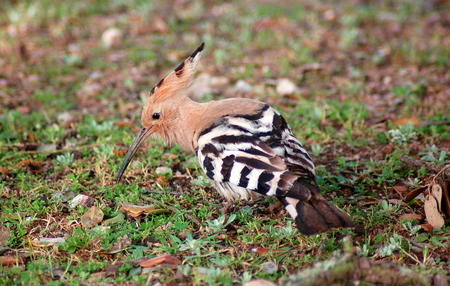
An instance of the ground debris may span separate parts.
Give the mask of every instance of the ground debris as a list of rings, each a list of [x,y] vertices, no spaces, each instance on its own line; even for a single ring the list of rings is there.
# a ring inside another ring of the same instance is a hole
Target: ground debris
[[[167,209],[159,209],[155,207],[152,205],[137,205],[129,203],[122,203],[120,210],[121,211],[132,217],[137,218],[141,216],[143,214],[155,214],[170,213],[171,211]]]
[[[95,200],[95,199],[86,195],[80,194],[78,194],[70,201],[69,206],[72,208],[74,208],[78,206],[79,205],[86,207],[90,207],[94,204]]]
[[[171,255],[172,254],[168,254],[166,255],[160,256],[149,259],[144,261],[140,263],[140,266],[146,268],[153,267],[157,265],[177,265],[181,264],[181,261],[177,258]]]
[[[371,260],[365,256],[360,256],[346,248],[345,252],[324,261],[316,263],[312,268],[305,269],[282,280],[281,285],[286,286],[301,285],[305,286],[326,285],[353,285],[356,283],[366,283],[372,285],[377,285],[418,286],[427,286],[431,285],[432,277],[428,277],[412,270],[394,263],[378,262]]]
[[[81,217],[81,224],[86,228],[91,228],[95,226],[101,222],[103,220],[104,214],[102,210],[95,206],[93,206],[84,213]]]
[[[32,245],[40,247],[50,246],[59,245],[65,242],[67,240],[63,237],[57,237],[53,238],[39,237],[41,238],[36,238],[31,241]]]

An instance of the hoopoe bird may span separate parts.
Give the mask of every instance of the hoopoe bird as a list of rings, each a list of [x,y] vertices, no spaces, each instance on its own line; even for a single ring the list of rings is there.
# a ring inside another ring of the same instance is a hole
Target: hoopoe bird
[[[192,100],[186,95],[186,91],[193,81],[197,65],[204,47],[203,42],[197,49],[154,87],[148,96],[141,115],[142,127],[124,159],[117,178],[118,182],[141,144],[151,135],[162,138],[168,144],[179,144],[184,150],[196,153],[200,165],[216,188],[229,202],[253,199],[260,195],[277,197],[294,220],[300,232],[310,235],[327,231],[332,228],[354,226],[348,215],[325,200],[321,194],[315,179],[315,167],[311,158],[300,142],[293,134],[286,121],[275,109],[264,103],[253,99],[235,98],[199,103]]]

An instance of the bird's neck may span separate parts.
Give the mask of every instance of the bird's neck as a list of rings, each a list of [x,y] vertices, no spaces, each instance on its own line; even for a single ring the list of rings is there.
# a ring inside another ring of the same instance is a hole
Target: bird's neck
[[[241,114],[252,114],[260,110],[263,105],[261,102],[254,100],[241,98],[237,98],[213,101],[205,103],[199,103],[194,101],[187,97],[183,97],[179,102],[180,106],[178,118],[173,129],[171,142],[179,145],[187,151],[195,151],[197,148],[197,140],[201,132],[216,122],[220,118],[226,115]]]
[[[182,97],[178,103],[180,107],[178,117],[171,129],[170,143],[177,144],[181,146],[184,150],[189,151],[194,151],[197,146],[194,140],[195,134],[197,130],[202,124],[202,119],[205,109],[205,104],[196,102],[187,97]]]

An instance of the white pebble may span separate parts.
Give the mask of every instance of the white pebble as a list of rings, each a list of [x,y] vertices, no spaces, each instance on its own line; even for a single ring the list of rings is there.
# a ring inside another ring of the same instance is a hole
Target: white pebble
[[[276,88],[276,92],[280,95],[288,95],[294,93],[298,89],[297,87],[291,80],[287,79],[280,79],[277,84]]]
[[[117,28],[110,28],[103,32],[102,37],[102,41],[105,46],[109,48],[112,47],[117,46],[122,42],[122,38],[123,36],[121,30],[120,30]]]

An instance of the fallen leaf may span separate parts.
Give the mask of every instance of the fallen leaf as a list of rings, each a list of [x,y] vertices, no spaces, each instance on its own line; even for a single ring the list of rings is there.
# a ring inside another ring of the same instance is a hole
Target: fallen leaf
[[[125,156],[127,154],[127,150],[123,149],[114,149],[113,151],[114,155],[121,157]]]
[[[444,224],[444,220],[440,213],[439,214],[439,209],[440,201],[438,202],[436,198],[431,194],[427,194],[424,204],[424,208],[427,221],[433,228],[437,228],[437,229],[441,228]]]
[[[5,176],[6,176],[10,173],[9,169],[8,169],[4,167],[0,166],[0,174],[4,175]]]
[[[18,264],[23,264],[23,261],[19,258],[15,256],[0,256],[0,265],[3,266],[10,266]]]
[[[431,235],[433,235],[433,226],[432,226],[429,224],[422,224],[421,227]]]
[[[403,185],[395,185],[397,186],[393,186],[393,190],[399,195],[402,197],[404,197],[406,193],[407,191],[408,193],[408,187]]]
[[[405,118],[400,118],[393,121],[394,124],[398,126],[402,126],[407,124],[410,123],[415,126],[418,126],[420,124],[420,120],[416,117],[407,117]]]
[[[427,188],[426,186],[421,186],[411,191],[406,195],[404,199],[407,204],[409,202],[418,196],[420,194],[424,192]]]
[[[431,188],[431,195],[436,199],[438,207],[438,211],[441,211],[442,192],[442,187],[438,184],[433,184]]]
[[[147,268],[162,264],[171,265],[177,265],[181,264],[181,261],[177,258],[171,255],[172,254],[167,254],[167,255],[156,257],[150,259],[142,262],[140,264],[141,267]]]
[[[141,206],[128,203],[122,203],[122,208],[121,206],[120,211],[125,212],[126,214],[136,218],[141,216],[141,214],[155,214],[170,213],[170,211],[166,209],[158,209],[156,208],[152,205],[145,205]]]
[[[22,169],[26,169],[32,172],[33,173],[42,173],[43,162],[38,161],[31,159],[27,159],[22,161],[18,164],[18,167]]]
[[[91,228],[95,226],[101,222],[103,220],[104,214],[101,209],[95,206],[94,206],[87,210],[81,217],[81,224],[86,228]]]
[[[407,214],[403,214],[403,215],[399,217],[399,219],[401,222],[406,220],[410,221],[415,220],[420,221],[422,219],[422,215],[413,213],[409,213]]]
[[[168,187],[170,184],[170,183],[166,176],[159,176],[156,178],[156,182],[160,185],[164,187]]]

